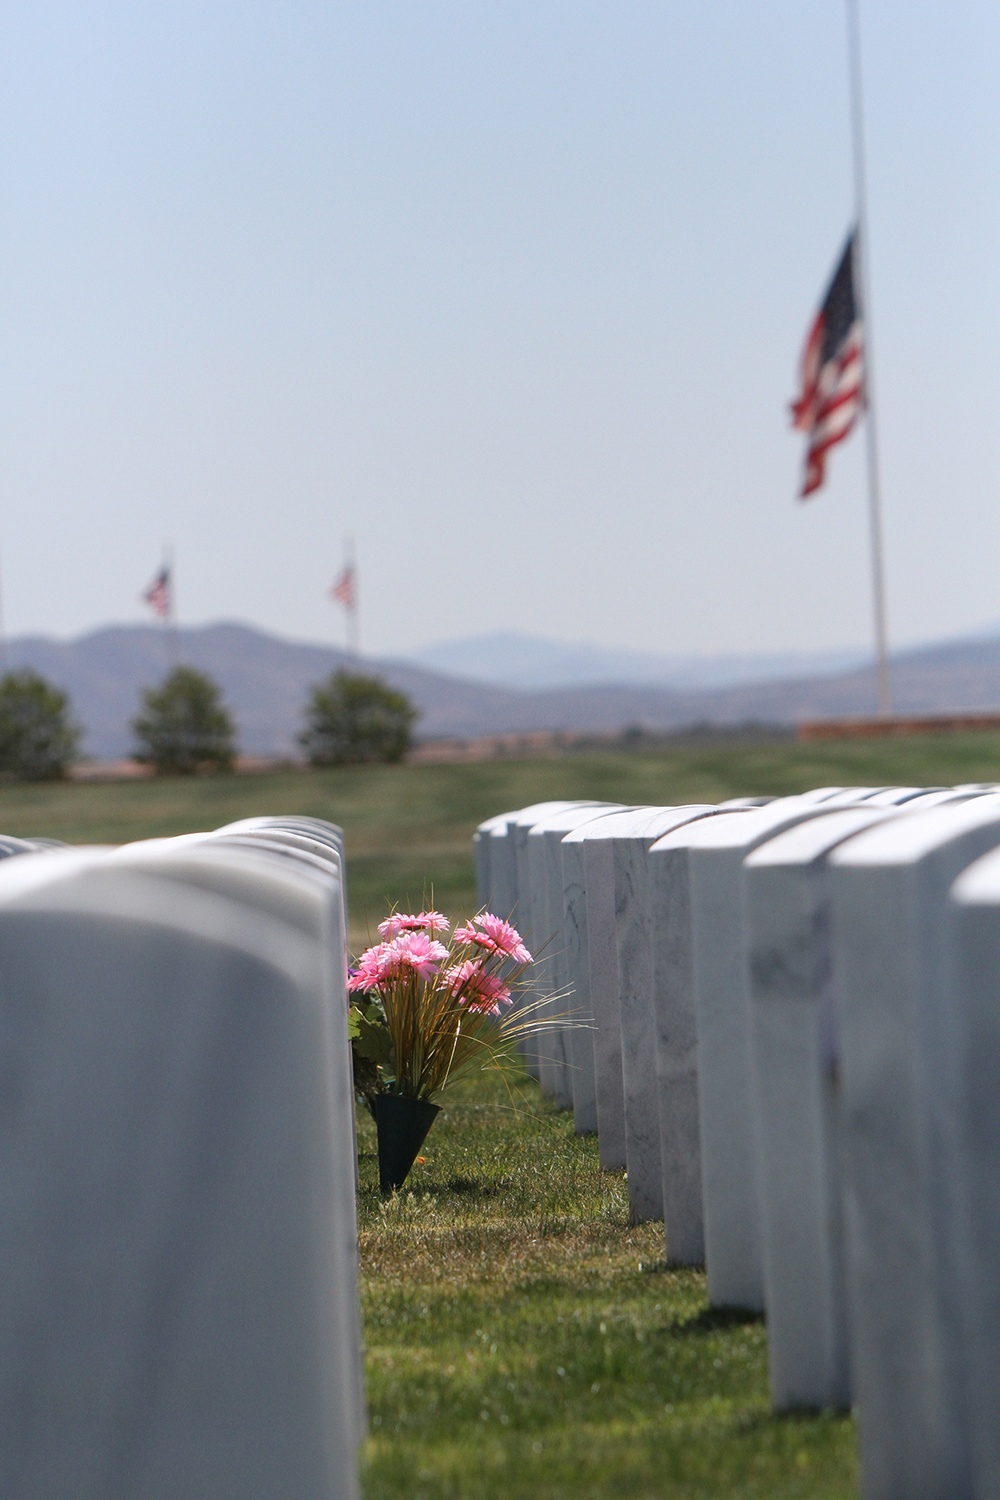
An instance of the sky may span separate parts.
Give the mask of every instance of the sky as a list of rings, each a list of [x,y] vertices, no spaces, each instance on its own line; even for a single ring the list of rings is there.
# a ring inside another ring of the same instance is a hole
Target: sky
[[[148,618],[139,596],[171,544],[182,623],[241,618],[288,636],[343,643],[344,617],[326,595],[350,533],[357,548],[363,648],[392,656],[436,640],[504,629],[674,653],[812,649],[866,644],[871,612],[863,434],[834,452],[828,486],[807,506],[796,501],[803,442],[787,425],[801,345],[853,215],[843,0],[232,0],[8,0],[0,16],[0,584],[5,630],[72,636],[106,622]],[[882,467],[890,638],[898,645],[970,632],[1000,623],[1000,13],[994,0],[861,0],[868,135],[873,369]]]

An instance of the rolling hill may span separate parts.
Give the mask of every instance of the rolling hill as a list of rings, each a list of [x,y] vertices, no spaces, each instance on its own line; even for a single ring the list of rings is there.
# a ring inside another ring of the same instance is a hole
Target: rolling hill
[[[871,670],[776,678],[695,692],[626,682],[593,683],[531,690],[509,688],[433,670],[410,661],[366,659],[364,665],[410,695],[421,711],[420,738],[464,737],[546,730],[607,732],[635,726],[663,732],[698,725],[730,726],[751,722],[788,726],[800,718],[871,712],[875,700]],[[280,638],[240,623],[218,623],[179,632],[179,658],[211,674],[220,684],[238,725],[242,749],[254,755],[294,755],[303,705],[311,685],[351,659],[332,648]],[[162,679],[167,665],[163,632],[153,626],[107,626],[68,643],[43,637],[19,637],[8,644],[9,665],[30,665],[70,692],[76,719],[85,727],[85,752],[101,760],[127,755],[131,741],[129,722],[137,711],[141,689]],[[1000,637],[985,637],[900,652],[893,661],[894,706],[899,712],[916,714],[963,710],[990,711],[1000,707]]]

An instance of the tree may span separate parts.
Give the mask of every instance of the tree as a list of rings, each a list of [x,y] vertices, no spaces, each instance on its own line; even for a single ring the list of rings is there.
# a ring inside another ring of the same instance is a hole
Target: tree
[[[313,688],[305,711],[306,727],[299,737],[311,764],[318,766],[400,761],[410,746],[412,726],[419,714],[406,695],[391,688],[379,678],[357,674],[341,669],[334,672],[329,679]]]
[[[221,700],[219,689],[211,678],[190,667],[179,666],[169,674],[160,688],[145,690],[142,695],[144,710],[131,724],[138,743],[134,756],[140,762],[153,766],[158,774],[193,774],[201,770],[231,771],[235,754],[235,738],[232,720]]]
[[[27,781],[61,779],[77,755],[81,731],[70,719],[68,696],[31,669],[7,672],[0,680],[0,772]]]

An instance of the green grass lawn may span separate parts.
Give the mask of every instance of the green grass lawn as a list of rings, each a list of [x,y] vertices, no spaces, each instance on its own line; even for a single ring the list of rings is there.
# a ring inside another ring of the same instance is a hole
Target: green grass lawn
[[[384,1202],[378,1195],[373,1124],[361,1121],[361,1246],[370,1426],[364,1466],[365,1500],[507,1500],[510,1496],[581,1500],[675,1496],[775,1500],[854,1496],[856,1487],[853,1423],[828,1414],[775,1419],[768,1408],[764,1324],[752,1316],[711,1314],[702,1273],[665,1269],[662,1225],[630,1226],[624,1176],[599,1170],[595,1139],[574,1136],[571,1118],[541,1103],[534,1084],[521,1080],[515,1110],[499,1080],[462,1085],[436,1122],[405,1190]]]
[[[625,1182],[598,1169],[595,1141],[574,1136],[571,1120],[540,1103],[534,1085],[521,1079],[516,1111],[497,1080],[485,1079],[449,1095],[407,1191],[384,1203],[375,1192],[374,1132],[362,1120],[362,1255],[371,1429],[365,1460],[366,1500],[400,1497],[527,1497],[531,1500],[617,1496],[840,1498],[855,1493],[853,1424],[827,1415],[773,1419],[767,1401],[765,1330],[761,1321],[711,1316],[701,1275],[665,1271],[661,1226],[629,1227]],[[1000,736],[980,734],[812,745],[778,742],[592,752],[528,761],[393,767],[104,785],[0,786],[0,832],[107,843],[208,828],[257,813],[290,812],[323,816],[344,826],[347,840],[352,943],[357,947],[394,900],[405,906],[429,893],[451,915],[470,912],[474,899],[470,834],[485,816],[545,799],[581,797],[659,804],[718,800],[738,794],[788,793],[818,785],[943,784],[1000,779]]]
[[[72,842],[113,842],[211,828],[235,819],[265,812],[291,812],[325,817],[345,827],[348,853],[352,943],[357,947],[384,914],[389,901],[418,902],[432,886],[436,902],[451,915],[468,911],[474,899],[471,835],[476,824],[493,813],[551,798],[590,798],[656,804],[718,800],[740,794],[783,794],[823,784],[937,784],[1000,779],[1000,735],[980,734],[800,745],[788,740],[659,749],[590,751],[557,758],[472,764],[349,768],[319,772],[184,779],[102,785],[0,786],[0,832],[57,837]]]

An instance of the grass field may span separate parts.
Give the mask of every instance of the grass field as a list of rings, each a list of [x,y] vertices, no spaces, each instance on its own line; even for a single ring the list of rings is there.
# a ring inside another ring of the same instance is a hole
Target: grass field
[[[474,899],[471,836],[476,823],[497,812],[547,799],[581,797],[651,804],[713,801],[736,795],[788,793],[824,784],[946,784],[1000,779],[1000,735],[970,734],[907,739],[799,745],[791,741],[646,750],[589,752],[539,760],[343,769],[318,772],[123,783],[0,787],[0,832],[51,836],[73,842],[119,842],[215,827],[238,818],[269,812],[293,812],[329,818],[346,829],[353,944],[357,945],[384,914],[388,900],[417,901],[432,885],[437,903],[450,914],[466,911]]]
[[[378,1197],[373,1125],[361,1123],[361,1244],[370,1426],[364,1472],[366,1500],[596,1500],[676,1496],[699,1500],[843,1500],[856,1492],[853,1423],[828,1414],[776,1419],[768,1411],[765,1326],[754,1317],[714,1315],[707,1309],[703,1274],[665,1270],[662,1224],[629,1227],[624,1176],[599,1171],[595,1140],[574,1136],[571,1119],[540,1103],[535,1086],[523,1080],[515,1110],[497,1080],[463,1086],[437,1120],[405,1190],[385,1203]]]
[[[570,1119],[545,1107],[528,1079],[520,1080],[516,1110],[497,1080],[483,1079],[448,1096],[408,1190],[383,1203],[374,1188],[374,1129],[362,1119],[361,1245],[371,1429],[365,1460],[365,1500],[493,1500],[663,1496],[831,1500],[855,1494],[853,1427],[849,1420],[816,1414],[775,1420],[767,1403],[765,1330],[760,1321],[710,1315],[701,1275],[665,1271],[661,1226],[629,1227],[625,1181],[598,1169],[595,1141],[574,1136]],[[294,812],[330,818],[346,829],[353,942],[357,947],[393,900],[405,905],[429,893],[451,915],[470,912],[474,897],[470,837],[477,822],[499,811],[550,798],[578,797],[660,804],[802,790],[816,785],[949,784],[1000,779],[1000,736],[977,735],[803,746],[788,742],[574,754],[561,759],[381,768],[123,784],[0,788],[0,831],[107,843],[213,827],[261,812]]]

